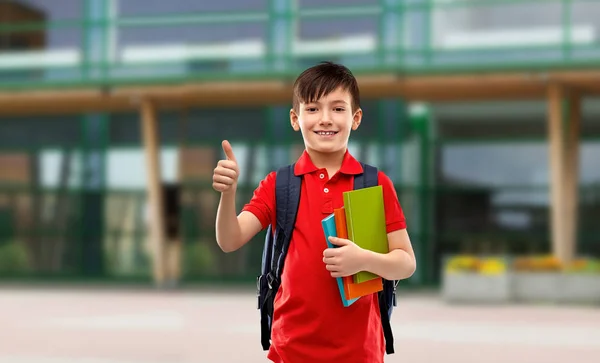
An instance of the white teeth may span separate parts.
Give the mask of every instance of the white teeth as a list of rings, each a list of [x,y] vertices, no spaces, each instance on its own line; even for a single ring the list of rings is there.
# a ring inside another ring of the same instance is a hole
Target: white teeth
[[[334,132],[316,132],[320,135],[333,135],[336,133]]]

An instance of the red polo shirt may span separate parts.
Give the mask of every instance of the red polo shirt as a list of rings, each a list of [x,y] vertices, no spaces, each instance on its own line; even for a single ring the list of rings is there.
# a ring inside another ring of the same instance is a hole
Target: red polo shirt
[[[325,169],[318,169],[305,151],[295,165],[294,174],[303,176],[297,220],[281,277],[281,284],[274,301],[274,314],[272,328],[272,344],[267,357],[275,362],[295,363],[312,362],[376,363],[383,362],[385,345],[376,294],[363,297],[349,307],[342,306],[336,281],[325,268],[322,253],[327,247],[321,223],[322,219],[343,205],[343,192],[353,189],[353,176],[362,172],[362,166],[346,151],[339,173],[330,177]],[[275,172],[271,172],[259,185],[251,200],[243,209],[252,213],[260,220],[263,228],[276,223],[275,190]],[[382,185],[388,233],[397,230],[406,228],[405,219],[391,180],[380,170],[378,177],[379,185]]]

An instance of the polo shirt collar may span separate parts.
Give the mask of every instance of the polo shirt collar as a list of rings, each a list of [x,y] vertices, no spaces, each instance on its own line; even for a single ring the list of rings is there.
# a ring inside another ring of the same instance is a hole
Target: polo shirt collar
[[[345,174],[350,175],[354,175],[361,174],[363,171],[362,165],[346,150],[339,172]],[[302,154],[297,161],[294,168],[294,174],[298,176],[314,172],[319,169],[315,166],[306,150],[304,150]]]

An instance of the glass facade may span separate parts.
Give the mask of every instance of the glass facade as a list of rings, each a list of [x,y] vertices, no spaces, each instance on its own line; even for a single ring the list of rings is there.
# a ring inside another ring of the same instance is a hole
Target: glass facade
[[[600,21],[592,15],[600,11],[599,4],[590,0],[508,1],[438,1],[354,0],[349,2],[276,0],[201,2],[189,0],[169,1],[66,1],[57,6],[52,1],[12,1],[4,5],[9,16],[0,26],[0,88],[83,85],[111,82],[162,81],[189,77],[226,79],[233,74],[258,77],[295,74],[309,63],[325,58],[341,60],[362,71],[379,72],[453,72],[465,69],[542,69],[550,67],[575,67],[596,64],[600,56],[598,30]],[[102,56],[90,56],[90,43]]]
[[[360,71],[439,72],[450,75],[457,69],[485,69],[571,67],[600,60],[598,3],[585,0],[505,2],[357,0],[347,1],[286,0],[168,1],[60,1],[11,1],[11,12],[27,14],[26,21],[0,22],[0,90],[50,88],[101,82],[156,82],[251,75],[259,77],[289,76],[323,59],[341,62]],[[420,263],[412,284],[437,282],[441,259],[449,253],[545,253],[549,251],[549,165],[545,105],[524,103],[410,105],[399,99],[363,99],[364,120],[348,146],[354,155],[383,169],[394,181]],[[0,277],[17,275],[90,276],[124,279],[151,279],[148,234],[147,179],[139,113],[117,113],[68,116],[0,117]],[[188,108],[158,112],[162,182],[181,185],[181,230],[185,245],[184,271],[187,280],[235,279],[252,281],[259,268],[263,233],[236,254],[222,254],[214,240],[214,218],[219,196],[210,188],[213,169],[222,152],[220,141],[230,139],[241,165],[239,207],[249,199],[258,182],[272,169],[295,160],[303,148],[301,136],[289,127],[289,103],[267,107]],[[581,150],[578,254],[600,255],[600,158],[600,104],[590,99],[584,108]]]

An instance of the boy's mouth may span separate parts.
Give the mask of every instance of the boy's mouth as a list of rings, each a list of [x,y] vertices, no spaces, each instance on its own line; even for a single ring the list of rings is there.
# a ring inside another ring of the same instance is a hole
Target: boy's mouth
[[[314,132],[320,136],[323,136],[327,137],[328,136],[332,136],[338,133],[337,131],[316,131]]]

